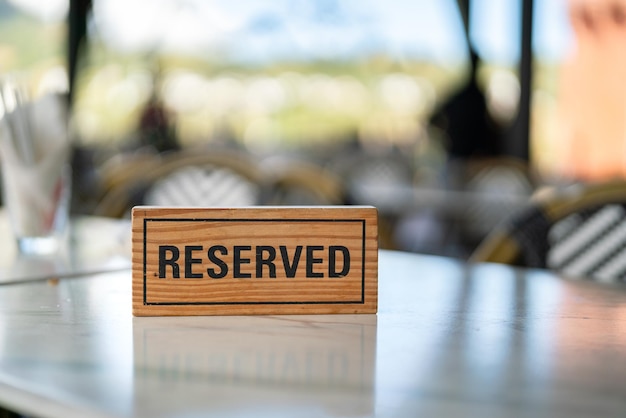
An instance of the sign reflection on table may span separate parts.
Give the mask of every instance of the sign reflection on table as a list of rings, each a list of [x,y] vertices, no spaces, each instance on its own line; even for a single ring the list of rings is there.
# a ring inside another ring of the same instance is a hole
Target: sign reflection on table
[[[288,392],[289,402],[303,402],[314,393],[328,395],[329,409],[358,409],[358,413],[371,413],[374,384],[377,317],[373,315],[326,315],[312,316],[299,315],[295,316],[158,317],[133,318],[135,385],[152,385],[166,396],[176,397],[179,402],[193,403],[194,395],[206,400],[206,396],[215,396],[217,403],[229,404],[228,398],[254,388],[254,396],[259,396],[259,388],[266,402],[281,402]],[[200,392],[195,395],[188,392],[192,381]],[[186,388],[185,393],[176,393],[176,387]],[[353,394],[356,398],[345,397],[346,392]]]

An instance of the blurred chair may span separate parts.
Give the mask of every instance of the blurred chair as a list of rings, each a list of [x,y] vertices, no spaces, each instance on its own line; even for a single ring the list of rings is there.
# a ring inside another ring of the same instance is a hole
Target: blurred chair
[[[268,187],[268,195],[264,203],[271,205],[341,205],[346,203],[346,193],[343,181],[340,177],[318,165],[309,162],[292,159],[278,161],[271,159],[264,164]]]
[[[165,154],[156,166],[151,166],[144,170],[138,169],[133,171],[134,175],[127,176],[124,181],[120,181],[105,194],[96,207],[95,214],[100,216],[121,217],[128,216],[130,209],[136,205],[185,206],[202,206],[206,207],[217,206],[243,206],[259,204],[264,199],[265,183],[263,175],[252,159],[244,153],[228,150],[203,150],[199,152],[191,150]]]
[[[464,205],[461,218],[457,219],[457,232],[470,247],[474,247],[480,241],[501,222],[525,204],[532,195],[540,181],[535,173],[530,170],[525,162],[509,157],[492,157],[486,158],[472,159],[450,165],[449,174],[449,186],[451,190],[463,192],[468,198]]]
[[[372,204],[378,206],[382,206],[387,203],[381,201],[381,192],[390,188],[401,188],[405,187],[412,188],[414,179],[414,172],[413,162],[409,156],[402,154],[399,150],[383,151],[377,153],[360,150],[351,155],[336,161],[331,170],[341,177],[346,185],[349,200],[354,204]]]
[[[100,184],[99,197],[100,199],[111,190],[116,188],[131,181],[137,181],[142,175],[146,175],[161,164],[162,160],[162,155],[158,153],[135,152],[129,153],[122,152],[113,156],[104,162],[97,170],[97,175]]]
[[[575,185],[564,188],[545,189],[537,193],[527,207],[514,215],[491,233],[476,249],[469,259],[473,262],[496,262],[528,267],[547,268],[569,277],[591,279],[601,281],[626,280],[626,181],[616,181],[599,184]]]

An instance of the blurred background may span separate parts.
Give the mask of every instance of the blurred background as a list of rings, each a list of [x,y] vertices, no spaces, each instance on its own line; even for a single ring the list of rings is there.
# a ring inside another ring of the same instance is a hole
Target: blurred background
[[[45,0],[0,0],[0,74],[18,73],[27,78],[34,95],[54,91],[67,94],[74,154],[73,213],[124,217],[135,203],[227,205],[250,204],[371,204],[379,207],[381,247],[465,258],[490,230],[541,188],[625,177],[626,165],[626,0]]]

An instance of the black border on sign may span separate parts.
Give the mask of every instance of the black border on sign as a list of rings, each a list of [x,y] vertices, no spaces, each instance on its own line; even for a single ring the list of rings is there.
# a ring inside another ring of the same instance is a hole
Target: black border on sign
[[[144,218],[143,223],[143,305],[177,306],[194,305],[209,305],[213,306],[218,305],[320,305],[325,304],[340,305],[365,304],[365,264],[366,242],[366,219],[283,219],[264,218],[260,219],[208,218]],[[339,223],[344,222],[357,223],[361,223],[362,227],[362,254],[361,277],[361,299],[354,301],[259,301],[233,302],[147,302],[147,230],[148,222],[258,222],[262,223],[283,222],[298,222],[307,223],[316,222]]]

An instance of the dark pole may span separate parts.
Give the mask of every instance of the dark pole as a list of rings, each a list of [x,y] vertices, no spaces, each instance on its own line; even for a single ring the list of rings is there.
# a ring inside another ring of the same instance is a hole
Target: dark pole
[[[74,88],[77,70],[80,49],[87,34],[87,17],[91,4],[91,0],[70,0],[70,4],[68,16],[68,36],[67,55],[69,90],[69,104],[71,105],[73,100]]]
[[[532,49],[533,7],[534,0],[522,0],[521,35],[521,54],[519,68],[520,92],[519,107],[517,117],[512,127],[511,133],[506,144],[507,154],[525,161],[529,161],[530,157],[529,147],[530,135],[531,98],[532,88],[532,63],[533,65]]]
[[[457,4],[461,17],[465,33],[466,38],[469,46],[470,30],[470,17],[469,19],[470,11],[470,0],[457,0]]]

